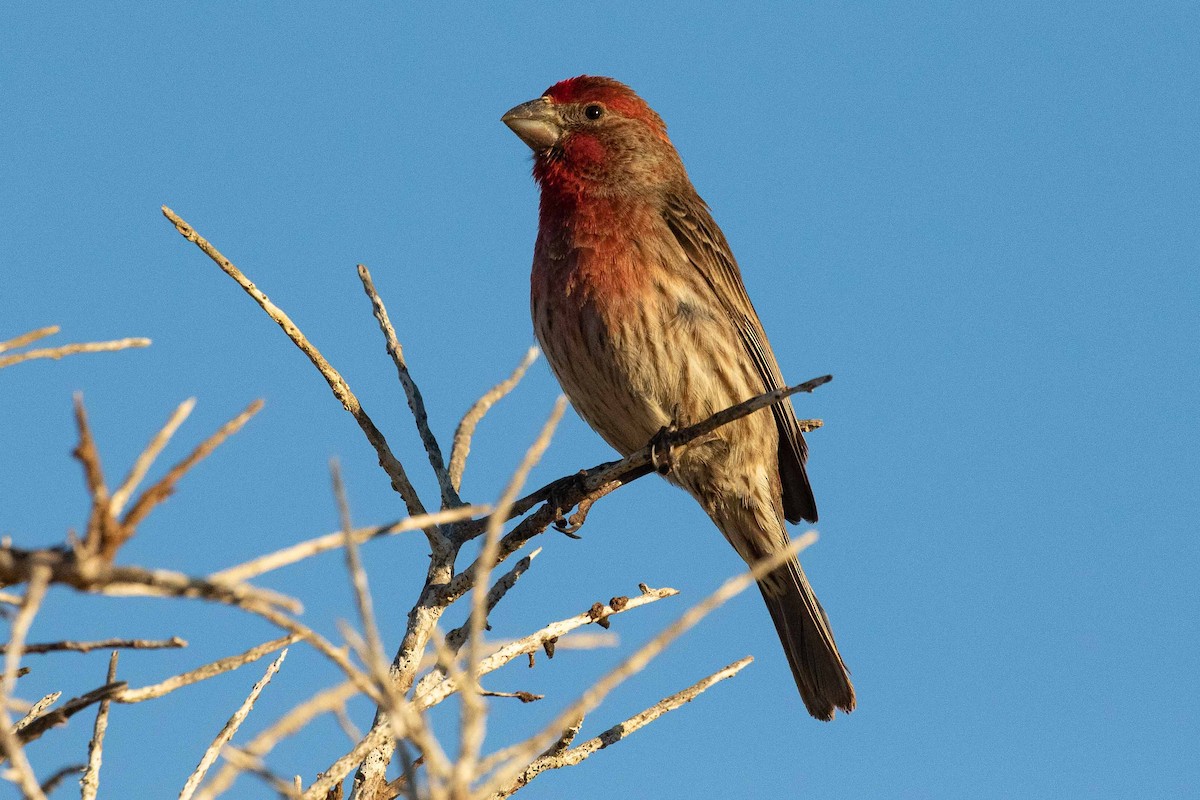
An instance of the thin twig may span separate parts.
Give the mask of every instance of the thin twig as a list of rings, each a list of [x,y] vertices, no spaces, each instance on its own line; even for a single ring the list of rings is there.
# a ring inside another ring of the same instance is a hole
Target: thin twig
[[[15,689],[19,664],[28,631],[45,595],[50,579],[49,569],[42,567],[35,570],[30,578],[23,602],[10,630],[9,647],[5,655],[3,679],[0,683],[0,748],[15,772],[15,781],[26,796],[32,800],[44,800],[44,795],[36,778],[7,710],[8,701]]]
[[[358,264],[358,275],[372,304],[373,312],[386,339],[388,353],[392,358],[421,439],[438,482],[441,494],[442,508],[450,508],[461,506],[462,502],[446,468],[441,450],[436,438],[431,431],[422,395],[412,378],[395,331],[382,300],[377,292],[368,268],[362,264]]]
[[[293,643],[302,637],[292,634],[256,646],[240,654],[218,660],[152,685],[135,689],[127,689],[112,698],[121,704],[131,704],[161,697],[182,687],[196,683],[239,668]]]
[[[352,682],[347,681],[329,689],[323,690],[294,708],[273,724],[258,734],[241,749],[246,755],[260,759],[264,757],[281,741],[297,732],[322,713],[331,713],[343,707],[346,701],[359,692]],[[229,789],[242,769],[235,763],[227,761],[209,782],[197,792],[195,800],[211,800]],[[354,741],[358,741],[362,737],[355,737]]]
[[[586,612],[548,624],[536,632],[509,642],[481,660],[478,671],[480,676],[490,673],[519,657],[542,650],[548,642],[552,642],[576,629],[678,594],[677,590],[670,588],[652,589],[644,586],[642,593],[613,605],[596,604]],[[423,692],[415,693],[415,702],[423,709],[441,702],[459,690],[459,683],[451,678],[446,678]]]
[[[112,341],[67,344],[58,347],[30,350],[6,356],[0,356],[0,369],[25,361],[43,358],[57,360],[63,357],[76,354],[117,351],[132,348],[142,348],[147,347],[151,344],[151,340],[146,338],[126,338]]]
[[[359,557],[357,544],[354,540],[352,523],[347,496],[337,460],[330,460],[331,479],[342,528],[347,569],[359,617],[363,627],[365,642],[364,664],[381,688],[387,685],[387,669],[382,642],[373,609],[367,574]]]
[[[574,725],[568,726],[561,738],[520,773],[508,786],[493,794],[491,800],[502,800],[525,786],[541,772],[576,765],[598,751],[616,743],[665,714],[678,708],[694,699],[713,685],[735,675],[754,660],[751,655],[731,664],[683,690],[661,700],[652,706],[573,748],[567,749],[571,740],[580,728]]]
[[[94,800],[98,792],[99,780],[99,772],[102,762],[103,741],[107,729],[110,704],[110,700],[106,698],[100,702],[94,727],[92,738],[89,743],[87,769],[81,781],[81,800]],[[118,661],[119,651],[114,650],[111,655],[107,673],[107,684],[115,683],[116,668]]]
[[[264,402],[260,399],[255,401],[202,442],[185,458],[172,467],[165,476],[142,493],[121,521],[122,528],[128,530],[130,535],[135,527],[159,504],[169,497],[178,481],[191,469],[210,454],[229,437],[238,431],[256,414],[262,409]]]
[[[245,580],[306,559],[317,554],[345,546],[345,534],[341,530],[295,544],[209,575],[209,579],[216,582]],[[427,527],[457,522],[490,511],[490,507],[481,505],[466,505],[460,507],[407,518],[379,526],[355,529],[352,533],[355,544],[361,544],[377,538],[415,530],[422,530]]]
[[[195,398],[189,398],[178,406],[161,429],[155,435],[135,461],[128,475],[117,490],[113,492],[110,502],[110,513],[115,517],[120,515],[129,499],[158,456],[194,408],[196,402]]]
[[[253,687],[249,695],[239,708],[231,717],[204,753],[197,767],[187,780],[179,796],[179,800],[190,800],[208,770],[217,758],[221,750],[233,736],[249,713],[260,694],[277,671],[289,651],[285,648],[276,660],[271,663],[263,677]]]
[[[712,611],[753,584],[756,580],[787,561],[817,540],[816,532],[809,531],[784,548],[757,562],[747,571],[728,579],[715,591],[680,617],[589,688],[573,703],[539,733],[516,745],[506,748],[490,757],[481,767],[500,765],[476,795],[486,797],[511,783],[539,752],[556,739],[564,728],[599,705],[609,693],[628,678],[641,670],[672,642],[695,625]]]
[[[26,346],[43,338],[56,334],[60,331],[60,326],[56,325],[52,325],[42,328],[33,330],[26,333],[0,343],[0,353],[6,352],[10,350]]]
[[[539,351],[537,347],[531,347],[517,367],[509,377],[492,388],[475,402],[461,420],[454,435],[449,473],[452,485],[456,491],[460,489],[466,462],[475,430],[480,421],[493,406],[516,387],[529,367],[537,358]]]
[[[44,794],[49,795],[60,785],[65,778],[75,773],[83,772],[86,768],[86,764],[76,764],[66,766],[61,768],[40,784],[40,788]]]
[[[177,636],[164,640],[128,639],[115,638],[93,641],[75,641],[69,640],[25,645],[25,654],[44,653],[64,651],[86,653],[99,649],[171,649],[187,647],[188,642]],[[5,652],[7,645],[0,645],[0,653]]]
[[[393,488],[398,492],[405,503],[411,517],[425,513],[425,509],[402,466],[392,453],[384,437],[367,414],[343,377],[309,341],[285,312],[269,300],[244,274],[186,222],[164,205],[161,212],[176,228],[179,233],[196,245],[228,275],[238,283],[279,326],[320,372],[343,407],[352,414],[376,451],[381,466],[389,476]],[[435,529],[425,531],[431,538],[439,535]]]
[[[28,724],[19,731],[18,735],[21,742],[27,744],[40,738],[44,733],[53,728],[66,723],[69,718],[94,704],[113,697],[117,693],[126,688],[127,684],[122,680],[90,691],[85,694],[67,701],[63,706],[49,711]]]
[[[469,789],[485,730],[486,705],[480,696],[478,683],[483,631],[486,621],[490,574],[496,562],[497,546],[508,510],[520,491],[531,469],[540,461],[567,406],[567,398],[560,396],[537,438],[530,447],[502,493],[491,516],[481,553],[476,560],[475,577],[468,628],[467,680],[461,691],[462,708],[459,757],[454,769],[451,792],[458,796],[465,796]]]
[[[79,436],[79,442],[72,454],[82,465],[88,491],[92,501],[85,537],[84,548],[88,554],[93,554],[99,552],[105,540],[109,538],[116,523],[110,511],[108,490],[99,456],[90,428],[82,394],[76,393],[73,398],[74,413]]]
[[[62,695],[62,691],[56,691],[44,696],[30,707],[24,716],[13,725],[13,732],[16,733],[25,728],[41,715],[43,711],[59,699]]]

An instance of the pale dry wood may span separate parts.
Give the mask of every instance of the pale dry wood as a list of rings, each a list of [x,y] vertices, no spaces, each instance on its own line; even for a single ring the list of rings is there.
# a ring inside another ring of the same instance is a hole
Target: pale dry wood
[[[46,709],[61,697],[62,693],[60,690],[46,695],[30,706],[24,716],[14,724],[12,729],[14,733],[18,733],[30,724],[46,710]]]
[[[86,653],[99,649],[172,649],[188,647],[188,641],[176,636],[163,640],[131,639],[116,638],[92,641],[79,641],[67,640],[52,642],[27,644],[25,648],[25,654],[60,652],[73,652]],[[0,646],[0,652],[4,652],[7,646]]]
[[[529,784],[538,774],[547,771],[576,765],[595,753],[620,741],[667,713],[674,710],[691,701],[716,683],[734,676],[753,661],[753,656],[746,656],[683,690],[676,693],[575,747],[568,747],[582,726],[582,720],[568,725],[562,736],[518,775],[508,786],[493,794],[490,800],[502,800]]]
[[[711,612],[816,541],[816,532],[809,531],[778,552],[758,561],[747,571],[728,579],[715,591],[690,609],[590,687],[573,703],[540,732],[520,743],[503,749],[481,763],[481,772],[485,769],[495,769],[473,796],[486,798],[510,784],[544,748],[559,737],[563,729],[598,706],[609,693],[628,678],[640,671],[672,642],[695,625]]]
[[[516,498],[533,466],[538,463],[548,446],[567,406],[566,397],[559,396],[549,417],[505,487],[490,518],[482,549],[476,563],[470,615],[468,621],[466,680],[460,691],[461,702],[460,741],[459,754],[454,768],[450,790],[454,796],[463,797],[469,790],[485,732],[486,704],[480,695],[479,678],[479,665],[482,658],[482,637],[488,609],[490,575],[495,565],[499,538],[510,507]]]
[[[143,480],[156,459],[178,429],[187,418],[195,407],[196,398],[189,398],[178,406],[161,429],[155,435],[136,459],[127,476],[117,490],[113,492],[110,501],[110,514],[115,517],[120,516],[127,502],[131,498],[139,483]]]
[[[122,704],[133,704],[164,696],[183,687],[197,683],[239,668],[293,643],[302,638],[297,634],[290,635],[260,644],[242,653],[215,661],[181,674],[177,675],[155,684],[135,689],[126,689],[116,695],[113,699]]]
[[[89,742],[88,759],[86,770],[80,782],[81,788],[81,800],[96,800],[99,784],[99,771],[102,764],[103,742],[107,730],[110,700],[106,698],[99,703],[96,720],[93,729],[93,736]],[[112,685],[115,681],[119,652],[114,650],[111,655],[107,673],[107,683]]]
[[[428,416],[420,390],[412,378],[395,331],[382,300],[377,292],[368,268],[362,264],[358,264],[358,274],[366,293],[371,301],[374,315],[386,340],[387,350],[393,361],[421,439],[439,486],[443,508],[451,508],[463,505],[445,465],[440,446],[429,425]]]
[[[36,740],[49,730],[66,723],[70,717],[94,704],[109,698],[126,687],[125,681],[118,681],[111,684],[107,684],[68,701],[59,708],[49,710],[29,723],[19,731],[18,736],[21,742],[25,744]]]
[[[215,582],[245,580],[299,562],[317,554],[340,548],[346,544],[344,532],[338,531],[289,546],[232,567],[210,574],[209,579]],[[490,507],[483,505],[465,505],[460,507],[407,518],[383,525],[352,530],[353,538],[356,544],[361,544],[377,538],[415,530],[422,530],[430,526],[450,524],[490,511]]]
[[[203,755],[198,765],[186,782],[179,796],[179,800],[190,800],[210,767],[216,760],[221,750],[232,738],[253,707],[258,697],[277,671],[289,652],[285,648],[276,660],[269,665],[264,675],[254,686],[245,700],[214,739]]]
[[[245,583],[217,582],[168,570],[154,570],[133,566],[120,566],[101,562],[97,559],[80,559],[76,554],[59,549],[24,550],[13,547],[0,547],[0,584],[9,585],[27,582],[37,567],[44,566],[50,569],[52,583],[66,585],[81,591],[116,596],[145,596],[198,598],[245,608],[281,608],[298,613],[303,609],[298,600]]]
[[[367,574],[358,553],[358,546],[354,539],[352,521],[344,484],[337,461],[331,459],[330,468],[332,485],[342,527],[344,550],[348,575],[364,635],[363,662],[376,682],[382,687],[387,685],[387,667],[381,638],[373,609]]]
[[[133,348],[141,348],[148,347],[151,343],[150,339],[137,337],[110,341],[81,343],[74,343],[51,348],[35,349],[0,357],[0,369],[19,363],[36,359],[48,359],[57,360],[66,356],[85,353],[109,352]]]
[[[305,336],[285,312],[277,306],[234,265],[186,222],[164,205],[161,212],[187,240],[195,244],[229,276],[241,286],[309,359],[325,379],[336,398],[356,420],[376,452],[381,466],[389,476],[393,488],[398,492],[405,503],[411,517],[425,513],[425,508],[407,476],[401,463],[396,459],[382,434],[367,414],[343,377]],[[431,539],[441,535],[432,527],[425,532]]]
[[[628,612],[665,598],[677,595],[678,591],[671,588],[652,589],[646,586],[640,595],[627,598],[619,598],[616,605],[596,604],[586,612],[551,623],[533,633],[510,642],[481,660],[478,669],[479,676],[490,673],[519,657],[542,650],[547,642],[557,639],[578,628],[612,616]],[[415,695],[415,702],[423,709],[441,702],[459,690],[458,683],[449,677]]]
[[[333,713],[342,708],[348,699],[359,693],[353,682],[348,681],[328,689],[323,690],[294,708],[270,726],[253,737],[241,750],[248,756],[261,760],[282,740],[296,733],[322,713]],[[212,778],[196,793],[195,800],[212,800],[229,789],[242,770],[236,763],[227,760]],[[358,742],[362,737],[357,736],[353,741]]]
[[[457,491],[461,488],[461,483],[475,430],[481,420],[494,405],[517,386],[529,367],[538,357],[539,351],[537,347],[531,347],[517,367],[509,377],[493,387],[475,402],[461,420],[454,434],[449,472],[453,488]]]
[[[150,512],[153,508],[169,497],[178,481],[191,469],[210,454],[223,442],[238,431],[256,414],[263,408],[264,401],[260,399],[254,401],[242,411],[202,442],[186,457],[171,468],[164,477],[143,492],[138,498],[121,521],[122,528],[132,531]]]
[[[241,771],[252,774],[261,779],[283,798],[298,798],[300,794],[294,782],[285,779],[270,770],[262,760],[246,753],[241,749],[231,745],[226,745],[222,750],[222,756],[230,763],[238,766]]]
[[[10,639],[5,656],[3,678],[0,682],[0,750],[11,765],[15,775],[14,781],[29,800],[44,800],[44,794],[23,748],[22,740],[14,730],[14,724],[7,710],[8,700],[15,691],[19,663],[23,653],[24,642],[50,583],[50,571],[43,566],[34,570],[30,577],[23,601],[10,629]]]
[[[62,329],[57,325],[53,325],[33,330],[26,333],[0,343],[0,354],[13,349],[21,348],[41,339],[58,333]]]

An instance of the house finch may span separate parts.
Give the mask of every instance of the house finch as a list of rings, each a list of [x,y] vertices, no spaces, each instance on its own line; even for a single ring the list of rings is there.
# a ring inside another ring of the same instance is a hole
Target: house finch
[[[559,382],[581,417],[622,455],[634,453],[665,428],[692,424],[754,395],[784,386],[780,371],[727,242],[693,186],[659,116],[628,87],[607,77],[581,76],[556,83],[539,98],[511,109],[501,118],[534,152],[533,174],[542,191],[531,279],[531,307],[535,333]],[[788,400],[719,429],[713,439],[678,448],[667,479],[691,493],[744,560],[751,564],[789,545],[785,522],[818,519],[805,468],[807,448]],[[758,581],[804,703],[813,716],[824,721],[855,706],[854,692],[825,614],[795,557]]]

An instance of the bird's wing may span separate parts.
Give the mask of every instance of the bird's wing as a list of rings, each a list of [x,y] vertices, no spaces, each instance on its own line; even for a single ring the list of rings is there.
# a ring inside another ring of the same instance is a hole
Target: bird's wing
[[[762,325],[745,289],[738,267],[727,242],[702,199],[692,191],[672,195],[667,201],[663,211],[665,220],[693,267],[698,271],[724,307],[740,336],[741,340],[763,381],[764,392],[786,387]],[[779,465],[785,517],[792,522],[817,521],[817,511],[805,468],[807,447],[789,398],[771,407],[779,432]]]

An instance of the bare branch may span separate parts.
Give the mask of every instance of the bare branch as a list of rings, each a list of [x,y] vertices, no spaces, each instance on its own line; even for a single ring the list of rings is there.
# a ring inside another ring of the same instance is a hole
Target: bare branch
[[[16,773],[16,782],[26,797],[32,800],[44,800],[44,795],[23,749],[21,740],[13,730],[14,724],[7,710],[8,701],[15,689],[19,664],[28,631],[45,595],[49,582],[49,570],[43,567],[35,570],[31,577],[20,609],[12,624],[8,649],[5,655],[3,679],[0,683],[0,748]]]
[[[165,640],[127,639],[116,638],[93,641],[77,641],[67,640],[54,642],[30,644],[25,647],[25,654],[46,653],[64,651],[86,653],[99,649],[173,649],[187,647],[188,641],[176,636]],[[0,653],[5,652],[7,645],[0,645]]]
[[[109,495],[100,460],[91,431],[81,393],[76,393],[73,399],[74,411],[79,437],[79,442],[72,454],[82,464],[88,492],[93,499],[85,536],[85,549],[89,554],[99,552],[104,541],[109,538],[116,524],[109,510]]]
[[[60,708],[51,710],[31,722],[21,729],[18,735],[21,742],[27,744],[40,738],[46,731],[66,723],[70,717],[94,704],[110,698],[128,685],[121,680],[98,688],[68,701]]]
[[[33,330],[9,340],[0,342],[0,353],[6,352],[13,349],[24,347],[43,338],[56,334],[60,331],[60,326],[56,325],[52,325],[42,328]]]
[[[294,708],[276,722],[255,736],[242,750],[248,756],[260,759],[265,756],[281,741],[299,731],[320,714],[333,712],[343,707],[346,701],[359,692],[353,683],[348,681],[319,693]],[[243,769],[233,762],[227,762],[206,785],[197,792],[195,800],[211,800],[228,789]]]
[[[461,420],[454,435],[449,473],[453,488],[457,491],[461,488],[462,477],[476,427],[491,407],[516,387],[529,367],[536,359],[539,352],[537,347],[531,347],[513,373],[505,380],[493,387],[474,403]]]
[[[665,714],[689,702],[717,683],[735,675],[754,660],[752,656],[747,656],[714,673],[689,687],[662,700],[641,712],[612,727],[595,737],[573,748],[565,749],[579,729],[576,725],[569,726],[562,737],[520,773],[508,786],[493,794],[491,800],[502,800],[525,786],[541,772],[576,765],[594,753],[621,740]]]
[[[753,584],[756,580],[787,561],[816,540],[816,532],[810,531],[784,548],[757,562],[747,571],[725,581],[719,588],[640,648],[614,669],[586,690],[579,699],[559,715],[541,732],[519,744],[505,749],[491,757],[482,766],[501,764],[476,795],[486,797],[510,784],[540,751],[560,736],[563,729],[598,706],[607,695],[622,682],[642,669],[674,640],[691,628],[712,611]]]
[[[195,398],[189,398],[179,405],[162,428],[158,431],[135,461],[127,477],[113,494],[110,503],[110,514],[115,517],[120,515],[129,499],[158,456],[194,408],[196,402]]]
[[[383,303],[376,290],[370,272],[364,264],[358,264],[358,274],[366,293],[372,302],[373,312],[386,339],[388,352],[394,363],[410,409],[413,415],[418,431],[439,485],[443,509],[461,506],[462,502],[446,468],[440,447],[429,426],[428,417],[420,391],[412,378],[404,358],[403,351]]]
[[[462,702],[462,721],[458,759],[454,766],[454,776],[451,792],[461,797],[469,790],[483,738],[487,707],[479,694],[479,663],[482,657],[483,628],[487,620],[488,582],[496,562],[496,550],[508,511],[534,465],[541,459],[567,407],[567,398],[559,396],[545,424],[506,486],[489,519],[487,533],[479,557],[475,559],[475,589],[471,596],[471,614],[467,621],[469,635],[467,639],[468,644],[466,684],[461,688]]]
[[[99,772],[102,762],[103,741],[107,729],[110,700],[106,698],[100,702],[94,727],[92,738],[89,743],[87,770],[81,780],[81,800],[94,800],[98,792],[99,780]],[[115,683],[116,668],[118,661],[119,651],[113,651],[110,658],[107,674],[107,684]]]
[[[320,553],[345,546],[345,532],[338,531],[308,540],[276,551],[212,574],[208,578],[214,582],[240,581],[266,573],[303,560]],[[352,530],[352,536],[356,544],[362,544],[376,538],[460,521],[491,510],[489,506],[466,505],[460,507],[407,518],[383,525]]]
[[[189,777],[180,793],[179,800],[190,800],[209,769],[226,743],[232,738],[252,708],[259,695],[277,671],[288,653],[285,648],[276,660],[270,664],[263,677],[253,687],[249,695],[239,708],[231,717],[203,755],[196,769]]]
[[[244,274],[186,222],[165,205],[161,211],[175,226],[179,233],[196,245],[245,290],[309,359],[322,375],[341,404],[353,416],[376,451],[380,464],[391,480],[391,484],[404,501],[411,517],[425,513],[425,509],[399,461],[393,455],[384,437],[367,414],[343,377],[309,341],[290,318],[247,278]],[[434,528],[425,532],[432,538],[440,535]]]
[[[160,697],[185,686],[193,684],[239,668],[293,643],[301,637],[296,634],[292,634],[256,646],[240,654],[215,661],[192,670],[175,676],[156,684],[136,689],[126,689],[116,695],[113,699],[122,704],[133,704]]]
[[[150,570],[139,567],[104,564],[92,558],[82,563],[74,554],[60,549],[24,550],[13,547],[0,547],[0,584],[9,585],[27,582],[36,568],[42,566],[50,568],[50,583],[67,585],[81,591],[117,596],[146,596],[199,598],[253,610],[260,606],[265,608],[278,607],[298,612],[303,608],[298,601],[273,591],[242,583],[215,582],[167,570]]]
[[[516,658],[543,649],[546,644],[582,626],[639,608],[667,597],[678,595],[677,590],[669,588],[653,589],[645,587],[640,595],[630,598],[615,598],[616,603],[607,605],[597,604],[587,611],[569,618],[553,622],[534,633],[506,644],[480,661],[478,672],[480,676],[490,673]],[[423,709],[441,702],[461,689],[456,680],[448,678],[415,695],[415,702]]]
[[[125,538],[132,535],[133,530],[154,508],[172,494],[175,486],[182,477],[198,463],[209,455],[229,437],[241,429],[247,421],[261,410],[264,404],[261,399],[256,400],[200,444],[185,458],[172,467],[165,476],[142,493],[121,521],[121,527],[126,531]],[[112,547],[111,552],[104,551],[100,554],[110,561],[116,550]],[[115,543],[117,548],[124,542]]]
[[[69,355],[88,353],[116,351],[132,348],[141,348],[148,347],[152,342],[146,338],[126,338],[112,341],[81,343],[75,343],[52,348],[30,350],[7,356],[0,356],[0,369],[29,360],[46,358],[56,360]]]
[[[44,794],[49,795],[60,785],[65,778],[75,773],[83,772],[86,768],[86,764],[75,764],[66,766],[61,768],[40,784],[40,788]]]
[[[61,690],[49,694],[43,697],[31,706],[25,715],[13,725],[13,732],[17,733],[26,727],[42,714],[44,710],[58,700],[62,694]]]

